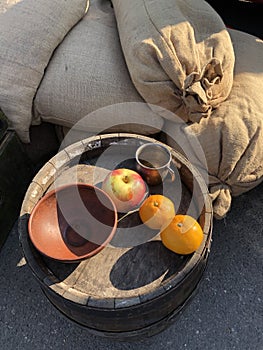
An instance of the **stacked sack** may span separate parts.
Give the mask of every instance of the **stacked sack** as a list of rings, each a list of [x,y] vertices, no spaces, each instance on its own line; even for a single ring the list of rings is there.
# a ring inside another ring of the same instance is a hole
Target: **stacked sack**
[[[78,138],[108,130],[114,132],[131,132],[149,135],[159,132],[163,125],[162,117],[150,110],[131,82],[119,41],[114,12],[110,0],[12,0],[12,2],[1,2],[0,13],[0,106],[20,138],[25,143],[30,142],[29,129],[31,124],[39,124],[44,121],[63,127],[63,131],[73,128]]]
[[[69,33],[56,50],[46,70],[45,74],[36,94],[34,105],[34,115],[46,122],[50,122],[61,126],[62,136],[67,136],[66,144],[78,139],[87,137],[93,134],[104,132],[128,132],[149,135],[159,132],[163,125],[163,118],[151,110],[144,102],[131,81],[119,40],[114,12],[110,0],[91,0],[87,14]]]
[[[88,2],[87,0],[41,0],[37,1],[33,0],[14,0],[2,3],[0,17],[0,46],[1,50],[0,59],[0,107],[7,117],[11,126],[15,129],[21,140],[26,143],[30,142],[29,131],[30,124],[40,124],[40,119],[32,115],[34,97],[44,75],[45,70],[54,51],[64,38],[68,32],[86,13]]]
[[[214,107],[218,107],[229,95],[233,81],[234,53],[230,37],[222,20],[209,4],[204,1],[192,0],[111,0],[114,6],[121,43],[127,65],[133,82],[139,92],[146,102],[166,109],[174,113],[185,121],[198,122],[203,117],[208,117]]]
[[[202,171],[208,169],[209,181],[209,191],[213,200],[213,207],[215,218],[223,218],[230,209],[232,196],[237,196],[257,186],[263,179],[263,58],[263,41],[246,33],[234,30],[229,30],[234,47],[236,59],[233,86],[229,98],[216,109],[212,113],[210,117],[189,125],[177,123],[177,124],[167,121],[165,127],[168,137],[166,142],[175,148],[179,148],[176,140],[179,134],[185,136],[186,143],[184,147],[193,157],[195,165]],[[196,152],[197,147],[191,146],[191,140],[194,136],[204,152]]]

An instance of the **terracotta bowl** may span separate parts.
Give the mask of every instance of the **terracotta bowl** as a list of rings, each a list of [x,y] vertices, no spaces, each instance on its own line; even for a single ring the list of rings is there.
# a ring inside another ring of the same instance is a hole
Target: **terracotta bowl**
[[[93,256],[103,249],[111,240],[116,232],[117,224],[117,211],[115,205],[107,194],[97,187],[90,185],[78,183],[67,185],[54,189],[43,196],[34,208],[29,218],[28,227],[29,236],[34,246],[43,254],[51,258],[65,262],[75,262]]]

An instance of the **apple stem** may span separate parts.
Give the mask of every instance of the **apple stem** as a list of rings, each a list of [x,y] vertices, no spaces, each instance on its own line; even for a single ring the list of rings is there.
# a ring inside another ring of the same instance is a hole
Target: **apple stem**
[[[123,179],[124,182],[127,183],[128,183],[128,176],[126,174]]]
[[[155,208],[156,207],[160,206],[159,205],[159,204],[156,200],[154,203]]]

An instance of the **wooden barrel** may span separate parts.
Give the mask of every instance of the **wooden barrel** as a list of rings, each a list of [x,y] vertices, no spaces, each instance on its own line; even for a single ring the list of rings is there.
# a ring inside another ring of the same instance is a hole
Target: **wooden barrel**
[[[195,292],[206,267],[212,232],[212,207],[207,188],[202,177],[192,165],[181,155],[168,146],[172,154],[172,166],[176,175],[175,183],[165,182],[161,185],[149,188],[150,193],[161,193],[171,198],[175,204],[177,213],[187,214],[197,217],[205,235],[201,247],[191,255],[181,256],[170,251],[164,247],[157,232],[150,229],[143,225],[136,212],[119,222],[117,232],[110,244],[98,254],[89,259],[69,264],[47,258],[36,250],[29,239],[27,225],[31,211],[40,198],[55,186],[71,182],[86,182],[99,186],[107,173],[117,167],[133,167],[136,148],[147,142],[160,142],[151,138],[138,135],[121,133],[102,135],[86,139],[69,146],[60,152],[48,162],[44,166],[35,177],[28,189],[23,202],[19,222],[20,242],[27,262],[45,294],[52,304],[65,315],[95,334],[106,337],[121,340],[138,339],[158,333],[171,324]]]

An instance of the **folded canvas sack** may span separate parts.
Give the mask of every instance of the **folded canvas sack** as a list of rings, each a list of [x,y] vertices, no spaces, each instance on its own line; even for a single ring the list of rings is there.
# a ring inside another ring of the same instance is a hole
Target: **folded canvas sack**
[[[133,132],[147,135],[155,133],[163,127],[163,119],[149,108],[137,91],[132,82],[122,53],[113,9],[109,0],[92,0],[88,11],[84,18],[71,30],[55,52],[47,68],[43,79],[37,92],[34,104],[34,113],[44,121],[51,122],[64,127],[63,130],[74,127],[74,131],[78,134],[75,138],[82,137],[87,133],[98,133],[106,129],[112,132]]]
[[[263,179],[263,51],[263,41],[251,35],[239,31],[229,30],[233,44],[236,58],[233,87],[229,98],[225,101],[213,112],[209,118],[203,119],[198,123],[189,124],[166,122],[165,128],[168,134],[167,143],[186,152],[192,159],[196,166],[204,172],[207,167],[209,178],[209,189],[213,202],[214,213],[216,218],[223,218],[230,209],[232,196],[237,196],[257,186]],[[180,145],[175,141],[185,136]],[[203,151],[196,146],[197,142]]]
[[[208,117],[212,109],[219,106],[229,95],[232,85],[233,77],[234,55],[232,44],[228,33],[221,19],[208,3],[202,0],[112,0],[116,17],[122,48],[132,80],[137,89],[146,102],[160,106],[173,112],[186,121],[198,121],[203,117]]]
[[[23,142],[29,142],[29,127],[31,123],[38,123],[38,120],[32,121],[32,107],[35,94],[43,76],[51,56],[56,47],[63,39],[68,32],[84,15],[87,8],[88,0],[17,0],[10,3],[6,1],[6,7],[1,6],[0,23],[0,107],[8,118],[11,125],[17,132]]]

